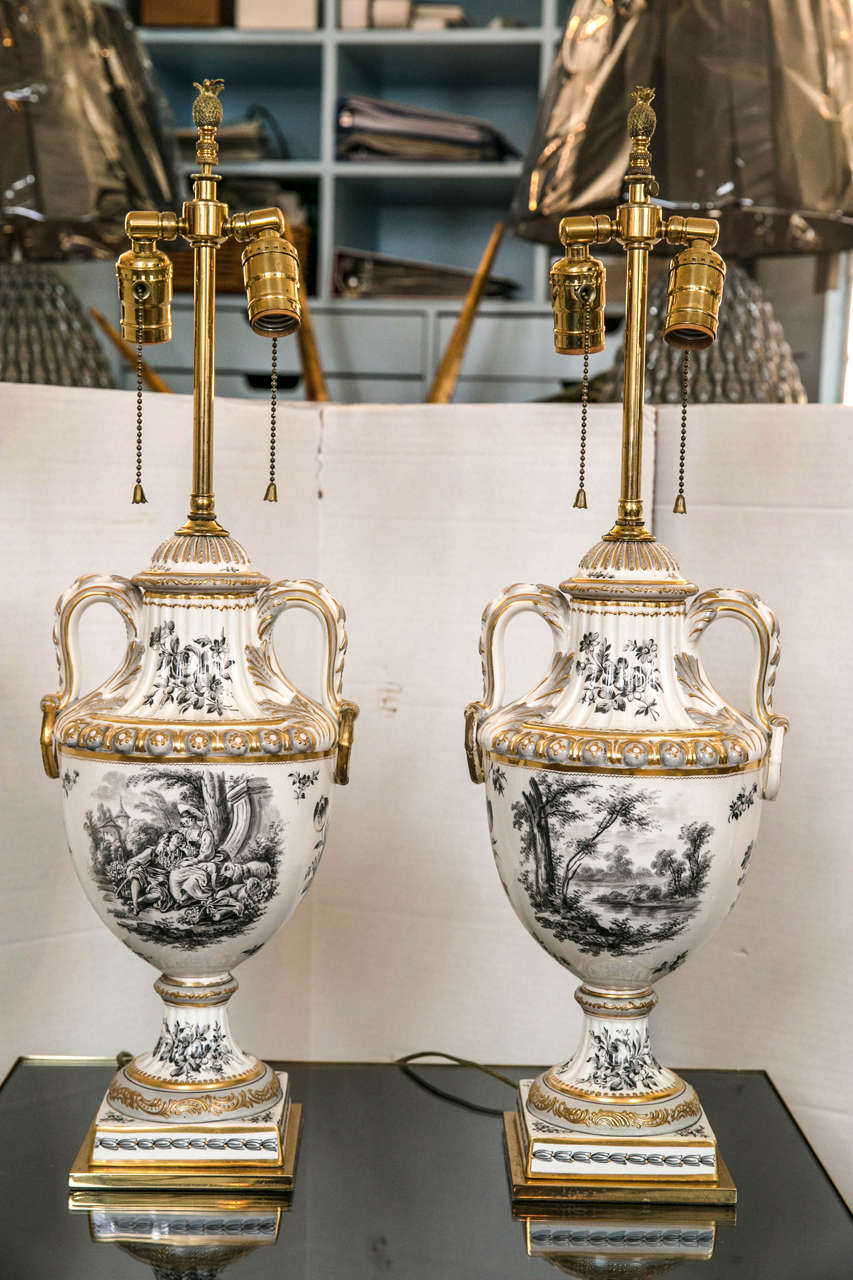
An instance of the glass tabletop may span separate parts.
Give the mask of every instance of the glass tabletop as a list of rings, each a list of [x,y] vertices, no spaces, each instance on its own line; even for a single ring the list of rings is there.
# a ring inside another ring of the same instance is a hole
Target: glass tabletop
[[[739,1191],[738,1210],[707,1211],[574,1206],[528,1221],[512,1216],[498,1116],[474,1112],[427,1092],[392,1065],[296,1064],[290,1066],[293,1099],[303,1104],[303,1135],[293,1202],[282,1212],[262,1210],[250,1195],[233,1199],[211,1216],[164,1195],[162,1205],[140,1207],[129,1191],[118,1205],[93,1213],[68,1211],[67,1174],[115,1067],[107,1063],[72,1064],[21,1060],[0,1091],[0,1275],[11,1280],[122,1280],[154,1274],[157,1280],[211,1280],[223,1271],[235,1280],[274,1276],[291,1280],[402,1278],[409,1280],[531,1280],[555,1268],[570,1275],[608,1277],[669,1275],[697,1280],[841,1280],[852,1274],[853,1219],[764,1072],[686,1071],[701,1097]],[[460,1067],[418,1067],[425,1080],[485,1107],[512,1109],[515,1096],[506,1085]],[[536,1068],[510,1068],[513,1077],[534,1075]]]

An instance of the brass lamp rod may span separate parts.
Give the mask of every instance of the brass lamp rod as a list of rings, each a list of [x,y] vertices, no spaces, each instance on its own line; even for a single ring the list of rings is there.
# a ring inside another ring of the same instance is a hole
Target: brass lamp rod
[[[634,92],[634,104],[627,115],[631,149],[625,178],[629,199],[616,210],[615,219],[605,215],[567,217],[561,221],[560,238],[568,252],[615,239],[627,254],[625,313],[623,409],[620,494],[615,525],[603,536],[608,540],[654,540],[644,523],[642,495],[642,459],[649,251],[663,238],[670,244],[716,244],[720,227],[715,220],[674,215],[664,221],[660,205],[651,202],[658,193],[658,185],[652,173],[650,146],[657,120],[651,104],[655,90],[639,86]]]
[[[229,216],[229,206],[218,199],[219,175],[212,170],[218,159],[217,129],[223,115],[219,95],[225,84],[220,80],[204,80],[193,107],[193,120],[197,127],[196,158],[200,170],[193,175],[193,197],[184,203],[180,218],[172,212],[135,211],[127,214],[125,229],[134,246],[183,237],[194,251],[194,386],[193,409],[193,474],[188,519],[178,532],[220,536],[226,532],[216,519],[213,485],[213,449],[214,435],[216,256],[219,247],[229,236],[244,243],[268,231],[283,236],[286,227],[282,210],[271,208]]]

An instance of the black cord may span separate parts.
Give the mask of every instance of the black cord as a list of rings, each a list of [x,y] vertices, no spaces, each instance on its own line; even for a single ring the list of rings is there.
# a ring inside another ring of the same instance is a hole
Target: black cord
[[[415,1072],[410,1065],[414,1060],[438,1057],[459,1066],[476,1070],[493,1078],[506,1085],[515,1091],[518,1087],[517,1082],[488,1066],[454,1055],[437,1051],[421,1051],[405,1055],[394,1062],[407,1077],[424,1090],[454,1104],[476,1113],[494,1116],[502,1116],[505,1109],[490,1107],[467,1100],[448,1092],[429,1082]]]

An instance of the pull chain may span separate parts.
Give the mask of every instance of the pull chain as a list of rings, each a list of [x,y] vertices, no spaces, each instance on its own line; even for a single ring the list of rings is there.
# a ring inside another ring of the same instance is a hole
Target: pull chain
[[[147,500],[142,485],[143,393],[143,360],[142,347],[143,303],[141,299],[137,301],[136,314],[137,357],[136,374],[136,481],[134,486],[132,500],[132,504],[145,504]]]
[[[276,427],[278,382],[277,359],[277,336],[272,337],[270,392],[270,449],[269,482],[264,497],[264,501],[277,502],[277,488],[275,480],[276,468]]]
[[[689,349],[684,349],[682,353],[681,376],[681,426],[680,449],[677,496],[672,511],[677,514],[685,514],[687,509],[684,493],[684,481],[686,452],[689,373]]]
[[[587,498],[584,486],[585,482],[585,470],[588,412],[589,390],[590,321],[591,317],[591,308],[589,300],[583,300],[583,366],[581,404],[581,424],[579,470],[579,487],[573,505],[576,509],[587,509]]]

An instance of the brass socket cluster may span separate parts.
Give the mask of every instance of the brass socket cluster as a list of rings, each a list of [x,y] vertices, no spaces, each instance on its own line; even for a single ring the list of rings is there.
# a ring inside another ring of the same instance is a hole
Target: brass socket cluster
[[[299,328],[301,314],[299,296],[299,266],[297,254],[291,243],[275,230],[267,229],[257,234],[247,245],[241,256],[248,306],[249,323],[255,332],[270,337],[287,335]]]
[[[551,295],[554,314],[554,341],[557,354],[584,354],[584,331],[586,311],[588,306],[588,351],[594,354],[604,349],[605,268],[601,261],[589,255],[587,245],[570,246],[565,257],[555,263],[550,272]]]
[[[663,339],[671,346],[683,349],[704,349],[715,340],[726,272],[724,260],[712,249],[708,240],[696,239],[673,258],[670,265]]]
[[[121,255],[116,264],[116,270],[121,310],[121,331],[124,338],[131,343],[155,344],[170,341],[172,337],[172,262],[166,254],[157,248],[153,241],[135,241],[130,249]]]

